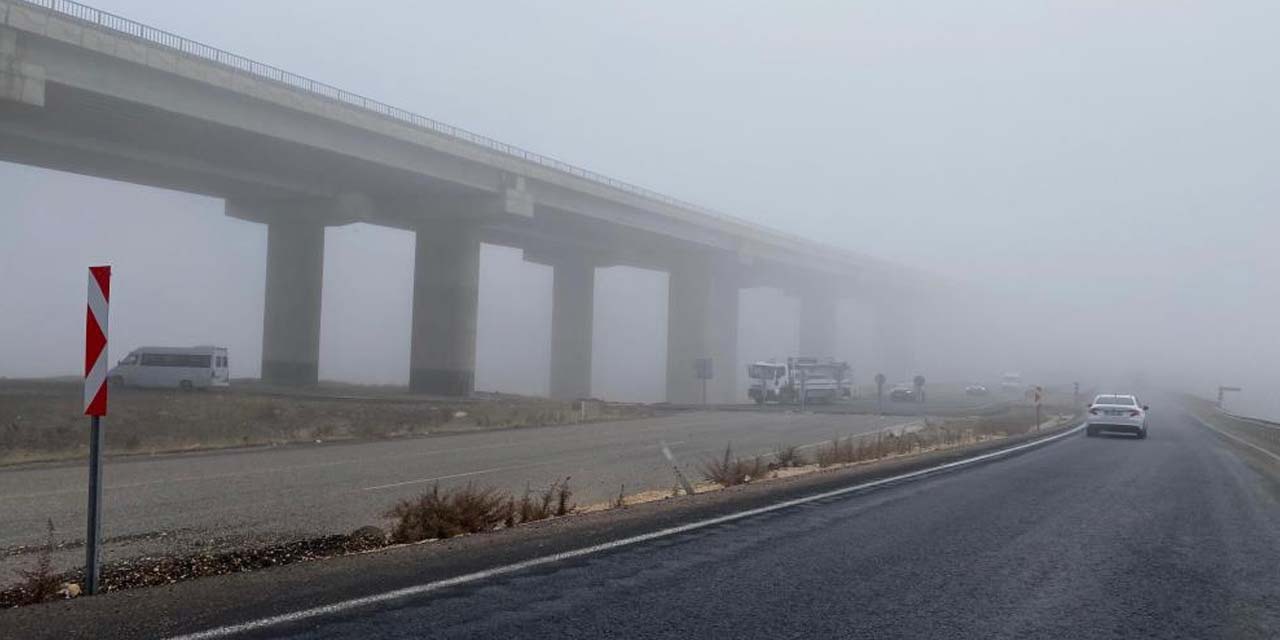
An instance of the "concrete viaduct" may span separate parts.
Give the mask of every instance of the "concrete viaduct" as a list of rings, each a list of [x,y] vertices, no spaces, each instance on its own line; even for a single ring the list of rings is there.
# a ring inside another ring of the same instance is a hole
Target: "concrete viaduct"
[[[811,354],[831,353],[837,331],[835,307],[841,295],[890,309],[928,285],[911,270],[769,230],[444,124],[66,0],[0,0],[0,160],[224,198],[227,215],[267,225],[268,243],[262,370],[265,381],[306,385],[317,381],[325,226],[364,222],[412,231],[416,234],[410,357],[413,391],[460,396],[473,391],[480,243],[522,248],[526,260],[554,267],[551,375],[551,395],[566,398],[590,396],[594,269],[624,264],[670,273],[666,395],[671,402],[697,402],[701,392],[694,362],[711,357],[716,374],[707,393],[712,402],[744,397],[735,385],[739,288],[775,286],[801,299],[800,349]]]

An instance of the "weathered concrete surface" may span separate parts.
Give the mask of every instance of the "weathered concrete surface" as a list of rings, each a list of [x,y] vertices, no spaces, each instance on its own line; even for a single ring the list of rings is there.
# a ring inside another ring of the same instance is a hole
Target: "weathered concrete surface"
[[[289,385],[308,385],[317,383],[318,374],[325,226],[313,222],[280,220],[268,224],[268,241],[262,360],[262,378],[269,383]]]
[[[415,392],[452,396],[466,396],[474,390],[474,380],[479,278],[479,229],[473,222],[456,219],[440,221],[416,232],[410,360],[410,388]]]
[[[555,264],[553,268],[553,289],[550,367],[550,394],[553,398],[564,399],[585,398],[591,396],[595,267],[589,260],[568,258]]]
[[[702,402],[703,382],[697,375],[696,361],[707,357],[712,360],[712,378],[706,381],[706,403],[731,403],[744,395],[737,387],[737,347],[739,299],[739,275],[732,265],[708,259],[688,258],[671,269],[668,283],[667,402],[686,404]]]

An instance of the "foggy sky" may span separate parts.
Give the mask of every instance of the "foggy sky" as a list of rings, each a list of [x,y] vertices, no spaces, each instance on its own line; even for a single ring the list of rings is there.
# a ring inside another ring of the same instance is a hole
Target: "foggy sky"
[[[984,304],[990,323],[972,328],[980,336],[919,349],[920,366],[953,378],[991,376],[1005,369],[1123,384],[1135,375],[1203,390],[1221,381],[1246,385],[1250,410],[1280,416],[1280,342],[1275,335],[1280,146],[1280,6],[1273,2],[1022,2],[668,2],[376,3],[376,13],[345,2],[99,0],[99,7],[527,148],[779,229],[923,268],[999,293]],[[258,373],[266,231],[259,225],[225,218],[216,200],[0,163],[0,376],[72,374],[79,359],[85,265],[101,261],[117,265],[112,324],[113,358],[136,344],[228,344],[239,376]],[[401,384],[407,379],[412,235],[355,224],[327,230],[320,374],[322,378]],[[545,392],[551,271],[522,261],[516,250],[484,247],[477,386],[521,392]],[[663,394],[666,274],[611,268],[597,274],[595,387],[605,397],[652,400]],[[783,357],[795,350],[795,303],[773,290],[751,290],[741,297],[743,358]],[[865,380],[876,358],[865,310],[851,300],[842,314],[842,350]],[[924,324],[948,325],[946,310],[932,310]]]

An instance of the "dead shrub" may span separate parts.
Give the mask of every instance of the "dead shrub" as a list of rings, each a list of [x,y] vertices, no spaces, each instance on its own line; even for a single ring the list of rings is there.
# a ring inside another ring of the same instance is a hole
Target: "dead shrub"
[[[555,516],[564,516],[571,512],[575,506],[570,501],[572,496],[572,492],[569,487],[569,482],[570,478],[566,477],[563,482],[556,487],[557,506]]]
[[[802,467],[809,463],[799,448],[794,445],[778,445],[774,451],[774,456],[777,467],[781,468]]]
[[[569,488],[569,477],[556,481],[540,493],[535,496],[528,487],[520,502],[518,509],[519,523],[542,520],[555,516],[567,515],[576,506],[570,503],[572,492]]]
[[[466,533],[475,533],[491,530],[508,520],[510,496],[494,488],[478,488],[470,484],[463,487],[442,491],[437,484],[431,491],[416,498],[402,501],[390,509],[386,515],[397,520],[392,529],[391,538],[396,542],[414,542],[434,538],[447,538]]]
[[[831,442],[820,447],[815,456],[818,466],[826,467],[839,464],[846,464],[859,461],[863,458],[862,448],[855,446],[854,437],[833,438]]]
[[[46,544],[39,553],[36,565],[33,569],[16,571],[22,580],[17,587],[20,592],[19,604],[25,605],[38,603],[52,600],[58,597],[62,582],[62,577],[53,570],[51,555],[55,547],[54,527],[50,518],[47,522],[47,540]]]
[[[702,463],[702,475],[707,480],[728,487],[747,483],[761,478],[768,473],[768,466],[759,457],[745,458],[733,458],[730,445],[726,447],[723,459],[709,458]]]

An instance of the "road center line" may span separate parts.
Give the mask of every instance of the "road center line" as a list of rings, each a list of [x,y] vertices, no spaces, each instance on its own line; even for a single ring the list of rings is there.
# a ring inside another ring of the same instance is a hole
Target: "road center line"
[[[363,488],[364,491],[372,491],[403,486],[432,482],[441,480],[465,477],[512,470],[524,469],[553,464],[552,462],[506,466],[432,477],[405,481]]]

